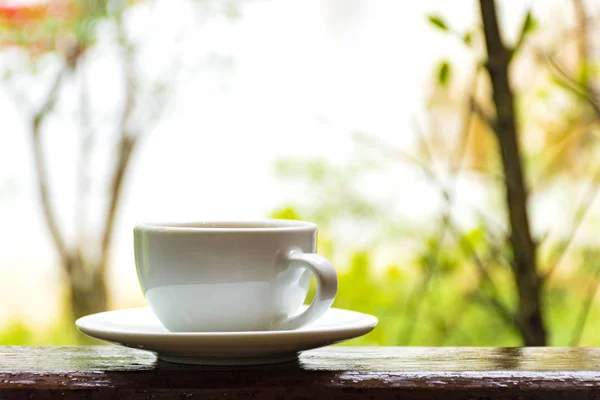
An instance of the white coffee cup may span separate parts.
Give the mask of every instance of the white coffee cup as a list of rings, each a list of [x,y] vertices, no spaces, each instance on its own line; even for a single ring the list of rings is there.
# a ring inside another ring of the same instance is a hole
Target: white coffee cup
[[[134,227],[135,257],[139,281],[149,306],[165,327],[171,332],[247,331],[296,329],[317,319],[331,307],[337,291],[337,276],[334,268],[328,260],[316,253],[317,225],[308,222],[281,220],[266,220],[253,222],[148,223]],[[317,285],[315,298],[309,307],[301,311],[309,286],[311,275],[315,277]]]

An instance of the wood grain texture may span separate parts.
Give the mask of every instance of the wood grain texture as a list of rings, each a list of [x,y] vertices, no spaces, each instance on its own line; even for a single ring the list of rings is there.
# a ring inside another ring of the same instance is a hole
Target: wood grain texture
[[[92,347],[0,347],[0,399],[98,398],[155,399],[202,397],[207,399],[228,398],[261,399],[328,398],[378,399],[397,398],[409,399],[512,398],[570,398],[579,399],[600,398],[600,349],[576,348],[425,348],[378,347],[372,348],[333,347],[306,352],[295,362],[264,366],[242,367],[199,367],[165,363],[157,360],[152,353],[110,346]]]

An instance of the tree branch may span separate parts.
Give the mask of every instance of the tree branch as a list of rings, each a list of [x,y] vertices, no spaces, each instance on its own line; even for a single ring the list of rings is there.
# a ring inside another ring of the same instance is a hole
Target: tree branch
[[[589,59],[589,52],[588,27],[588,20],[586,10],[582,0],[573,0],[573,6],[577,23],[576,26],[576,33],[578,45],[577,47],[578,51],[579,64],[582,69],[583,74],[580,76],[579,83],[585,89],[585,93],[589,96],[594,91],[590,83],[588,69],[586,64]]]
[[[149,127],[160,115],[166,101],[167,95],[163,93],[152,95],[153,104],[145,108],[148,115],[146,119],[144,128],[140,128],[141,120],[134,124],[134,114],[136,103],[136,75],[134,69],[134,55],[133,48],[126,35],[122,18],[117,18],[117,24],[119,41],[122,45],[122,69],[125,82],[125,94],[124,105],[119,125],[120,138],[119,139],[117,160],[111,178],[109,202],[106,214],[102,239],[100,267],[104,269],[109,257],[109,252],[119,205],[127,172],[130,165],[132,156],[142,136],[148,131]],[[178,69],[181,61],[179,57],[173,57],[172,69]],[[175,79],[176,73],[172,70],[164,74],[171,79]],[[169,87],[168,82],[158,82],[157,88]]]
[[[467,314],[468,309],[473,305],[476,296],[476,292],[472,292],[465,295],[465,301],[461,307],[450,317],[446,317],[450,322],[445,325],[446,334],[441,336],[435,346],[443,346],[456,331],[459,331],[462,336],[469,338],[467,333],[463,330],[459,329],[462,320]],[[472,340],[468,338],[468,342],[472,342]],[[441,319],[441,315],[437,317]]]
[[[480,118],[492,132],[496,133],[496,123],[495,118],[488,114],[474,98],[470,98],[470,105],[472,112]]]
[[[531,234],[527,205],[527,193],[522,166],[519,146],[513,93],[509,81],[509,66],[511,59],[511,53],[504,45],[500,34],[495,0],[479,0],[480,9],[488,58],[486,63],[492,87],[492,95],[496,110],[496,136],[498,140],[505,178],[505,192],[510,228],[510,240],[513,256],[513,273],[518,291],[518,304],[516,317],[525,345],[546,345],[547,337],[542,311],[541,296],[541,281],[537,269],[536,246]]]
[[[593,89],[590,83],[588,69],[586,64],[589,57],[588,28],[586,11],[582,0],[573,0],[573,4],[577,22],[578,54],[579,60],[579,64],[583,72],[579,82],[585,92],[589,102],[593,93]],[[596,286],[588,289],[588,294],[582,305],[581,310],[576,321],[570,345],[575,346],[579,345],[592,303],[597,294],[600,287],[597,283],[591,281],[591,285]],[[594,191],[593,195],[589,196],[591,199],[583,210],[583,215],[581,215],[563,253],[566,253],[568,247],[572,242],[576,232],[584,219],[598,193],[598,186]],[[592,105],[597,117],[600,116],[598,107]],[[597,278],[598,274],[598,269],[594,277]],[[595,177],[600,177],[598,172]],[[592,182],[596,181],[593,178]]]
[[[419,167],[426,176],[427,178],[437,180],[435,173],[429,166],[414,156],[400,149],[388,145],[375,138],[362,134],[354,134],[352,138],[361,144],[379,152],[383,155],[391,159],[396,161],[400,160]]]
[[[408,325],[403,339],[401,343],[409,344],[416,326],[422,305],[425,298],[424,295],[430,283],[439,267],[438,263],[444,239],[448,231],[452,231],[453,225],[451,221],[451,215],[454,204],[455,195],[456,175],[460,169],[465,156],[471,130],[471,123],[472,112],[470,107],[465,107],[465,114],[462,121],[461,140],[459,141],[457,157],[449,160],[449,168],[455,178],[453,182],[452,190],[448,190],[439,180],[434,172],[431,169],[425,170],[428,177],[433,180],[438,182],[441,188],[443,196],[445,200],[445,210],[441,219],[442,225],[439,230],[439,234],[435,242],[437,245],[435,253],[432,258],[435,262],[435,266],[429,266],[425,278],[420,286],[416,288],[415,292],[410,298],[415,298],[414,302],[416,310],[413,308],[411,311],[413,316]],[[477,86],[477,79],[478,67],[474,73],[472,82],[468,96],[469,99],[474,96]]]
[[[434,242],[436,246],[435,251],[431,258],[433,264],[427,266],[427,271],[425,277],[421,283],[415,287],[412,294],[408,296],[406,311],[410,313],[411,317],[408,322],[402,336],[397,339],[398,344],[403,345],[409,345],[411,341],[422,310],[425,299],[425,295],[430,284],[439,268],[439,256],[441,252],[442,243],[446,234],[446,227],[449,221],[450,207],[447,202],[445,212],[441,220],[442,225]]]
[[[433,346],[443,346],[446,341],[451,338],[451,336],[458,334],[464,338],[465,343],[473,343],[473,340],[467,332],[461,328],[461,320],[466,314],[468,310],[474,303],[474,296],[467,294],[466,300],[456,312],[454,315],[449,315],[448,310],[434,305],[430,306],[428,310],[434,321],[432,325],[436,326],[439,334],[438,341]]]
[[[511,310],[498,300],[500,297],[496,286],[483,262],[477,253],[475,248],[466,241],[461,241],[460,238],[461,235],[454,225],[450,225],[451,231],[455,238],[463,247],[466,252],[471,255],[480,277],[483,282],[489,286],[492,292],[489,296],[482,291],[478,294],[495,309],[500,317],[508,324],[519,330],[518,322]]]
[[[44,218],[52,239],[62,261],[61,264],[68,269],[69,263],[65,261],[69,259],[69,251],[66,242],[59,229],[54,209],[53,209],[48,186],[47,169],[41,141],[41,128],[46,118],[54,108],[62,82],[66,73],[66,67],[61,67],[61,69],[57,74],[52,85],[41,106],[33,116],[31,127],[31,132],[34,156],[34,166],[37,173],[37,181],[36,181]]]
[[[566,89],[589,104],[597,117],[600,118],[600,105],[595,98],[595,95],[590,87],[581,86],[579,83],[569,76],[566,72],[555,60],[550,57],[544,56],[552,72],[556,73],[554,77],[562,84],[562,87]]]
[[[112,174],[110,190],[110,195],[108,208],[105,220],[104,233],[102,238],[101,253],[101,264],[104,268],[109,257],[110,244],[114,230],[114,226],[119,203],[128,166],[129,166],[131,157],[137,141],[137,138],[130,137],[128,134],[124,134],[120,142],[118,160]]]
[[[481,108],[475,100],[477,89],[478,76],[480,68],[479,65],[475,67],[469,92],[467,98],[469,103],[465,109],[465,114],[463,118],[462,132],[463,139],[459,145],[458,150],[457,163],[451,163],[451,170],[454,175],[459,171],[466,152],[471,129],[471,120],[473,113],[484,119],[492,131],[495,131],[495,121]],[[499,316],[512,326],[516,328],[514,316],[509,309],[504,306],[497,298],[499,298],[497,289],[482,261],[477,254],[476,250],[471,246],[467,250],[472,256],[479,273],[481,279],[490,287],[493,292],[492,296],[487,296],[483,291],[478,294],[489,302],[497,312]],[[464,246],[467,244],[460,240],[460,234],[452,222],[448,221],[446,228],[450,230],[456,240]],[[447,196],[448,200],[451,197]]]
[[[89,166],[93,145],[94,131],[90,114],[90,98],[88,89],[85,78],[84,66],[79,61],[77,66],[79,85],[79,127],[81,135],[80,140],[80,147],[79,162],[77,167],[76,202],[75,217],[78,247],[83,259],[85,251],[83,251],[86,235],[85,229],[86,217],[86,198],[90,188],[89,175]]]
[[[510,52],[510,58],[512,59],[519,51],[523,45],[528,34],[531,30],[533,26],[533,19],[532,15],[531,10],[528,10],[526,14],[525,18],[522,24],[521,30],[516,42]]]
[[[572,121],[568,121],[573,125],[569,125],[567,133],[561,132],[561,137],[556,141],[546,146],[546,148],[538,153],[533,157],[538,158],[544,153],[552,153],[550,155],[540,168],[536,181],[532,189],[535,192],[540,191],[544,184],[547,183],[547,177],[551,175],[557,159],[567,150],[569,150],[572,138],[576,133],[579,133],[578,128],[583,128],[588,124],[592,123],[594,121],[581,121],[576,120]],[[582,132],[580,140],[585,140],[593,135],[593,132]]]
[[[121,60],[124,82],[125,80],[125,96],[123,110],[118,127],[120,134],[117,158],[111,177],[108,206],[105,216],[101,245],[101,256],[98,273],[103,277],[109,257],[110,246],[114,230],[114,226],[126,173],[130,162],[131,157],[139,136],[140,132],[133,133],[131,129],[135,98],[134,94],[135,86],[134,59],[133,49],[126,35],[122,16],[119,16],[116,20],[118,35],[118,39],[122,46]]]
[[[452,175],[456,175],[462,168],[462,164],[466,154],[471,131],[471,124],[474,110],[469,106],[465,107],[463,113],[461,122],[460,133],[459,131],[460,137],[456,157],[453,157],[450,162],[450,168]],[[478,81],[480,69],[480,65],[477,64],[474,69],[467,94],[467,100],[470,104],[477,93]]]
[[[424,153],[425,160],[422,162],[418,163],[422,165],[427,165],[427,163],[431,163],[434,158],[434,152],[431,145],[424,132],[420,124],[416,119],[412,119],[412,125],[419,139],[419,143],[422,144],[419,148],[419,153]],[[416,159],[418,157],[413,157]]]
[[[589,212],[593,203],[597,197],[600,190],[600,167],[596,172],[590,183],[590,187],[580,204],[576,213],[579,216],[573,225],[565,243],[565,247],[556,260],[551,266],[542,279],[546,280],[550,279],[553,274],[558,268],[561,265],[579,230],[582,225],[583,221]]]
[[[357,142],[375,151],[377,151],[383,156],[397,162],[399,161],[408,163],[420,168],[422,173],[434,184],[440,187],[444,197],[449,197],[450,192],[439,178],[434,170],[426,164],[410,154],[376,138],[362,134],[352,136]],[[465,204],[481,217],[485,217],[485,214],[474,204]],[[463,171],[471,171],[483,175],[484,171],[477,169],[467,168],[462,166],[459,168]],[[495,227],[503,236],[508,236],[499,223],[495,223]],[[487,173],[492,178],[504,182],[505,180],[504,176],[498,175],[498,176]],[[463,144],[468,143],[468,132],[463,140]],[[457,161],[454,165],[462,165],[462,161]],[[462,150],[463,158],[466,152]]]
[[[549,279],[562,263],[578,232],[593,203],[597,197],[600,186],[600,167],[590,181],[590,187],[577,210],[575,223],[572,227],[567,239],[563,250],[556,260],[551,266],[545,275],[543,279]],[[579,45],[579,64],[587,63],[588,51],[587,28],[587,19],[583,3],[579,0],[573,0],[576,17],[578,25],[577,29]],[[582,84],[570,78],[566,72],[561,68],[549,57],[550,63],[569,84],[579,93],[581,97],[587,100],[594,110],[597,118],[600,118],[600,107],[593,99],[593,89],[586,79]]]

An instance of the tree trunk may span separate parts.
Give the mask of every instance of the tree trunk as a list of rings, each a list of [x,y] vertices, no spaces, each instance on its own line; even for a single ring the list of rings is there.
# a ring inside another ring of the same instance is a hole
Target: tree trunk
[[[487,67],[490,76],[496,113],[496,119],[494,128],[498,141],[505,178],[506,201],[510,226],[510,241],[513,256],[512,269],[518,292],[518,302],[516,314],[516,323],[526,346],[543,346],[547,344],[547,337],[543,317],[541,299],[542,281],[537,269],[536,245],[531,236],[527,205],[527,191],[522,169],[514,105],[514,95],[509,84],[509,68],[512,52],[504,46],[499,31],[495,0],[480,0],[480,7],[488,56]]]
[[[107,290],[103,273],[104,269],[96,265],[85,264],[80,256],[75,255],[68,259],[67,271],[70,271],[68,280],[71,315],[75,319],[91,314],[106,311],[107,305]]]

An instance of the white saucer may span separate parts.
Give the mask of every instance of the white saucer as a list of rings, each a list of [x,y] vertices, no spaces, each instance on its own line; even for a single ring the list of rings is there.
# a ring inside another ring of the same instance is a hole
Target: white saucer
[[[296,359],[299,352],[345,341],[369,333],[379,323],[376,317],[356,312],[333,308],[317,321],[296,330],[281,331],[231,332],[200,332],[196,333],[178,332],[174,333],[166,330],[154,315],[149,308],[135,308],[99,313],[83,317],[77,320],[76,325],[81,332],[95,338],[133,348],[151,351],[164,361],[178,363],[212,365],[243,365],[277,363]]]

